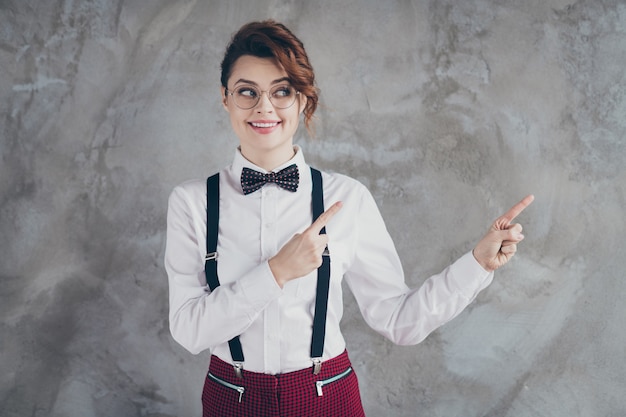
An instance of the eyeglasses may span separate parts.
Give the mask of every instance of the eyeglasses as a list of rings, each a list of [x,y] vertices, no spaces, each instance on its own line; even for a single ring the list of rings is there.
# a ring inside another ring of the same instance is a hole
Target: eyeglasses
[[[269,99],[273,106],[280,109],[285,109],[290,107],[294,104],[296,97],[300,92],[295,90],[291,85],[278,85],[267,91],[262,91],[255,87],[251,86],[242,86],[238,87],[233,91],[226,90],[226,94],[232,96],[235,103],[238,107],[244,110],[250,109],[256,106],[260,100],[262,94],[267,93]]]

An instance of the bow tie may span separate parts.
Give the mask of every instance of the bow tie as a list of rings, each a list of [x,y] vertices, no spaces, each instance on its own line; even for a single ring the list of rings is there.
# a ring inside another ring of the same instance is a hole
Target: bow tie
[[[249,194],[259,189],[267,183],[274,183],[287,190],[294,192],[297,190],[299,181],[299,172],[296,164],[292,164],[278,172],[263,173],[244,167],[241,176],[241,183],[244,194]]]

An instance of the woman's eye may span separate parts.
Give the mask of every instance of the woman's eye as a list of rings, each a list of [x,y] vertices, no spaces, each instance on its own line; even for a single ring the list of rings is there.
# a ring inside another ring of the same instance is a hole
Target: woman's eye
[[[259,95],[258,94],[254,89],[246,88],[241,88],[243,89],[239,89],[237,92],[238,95],[246,98],[255,98]]]
[[[287,97],[291,95],[292,93],[291,88],[289,87],[280,87],[274,91],[273,95],[277,97]]]

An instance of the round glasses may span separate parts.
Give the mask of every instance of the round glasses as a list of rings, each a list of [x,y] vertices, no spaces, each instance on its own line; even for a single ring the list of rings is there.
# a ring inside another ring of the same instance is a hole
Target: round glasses
[[[300,92],[295,90],[291,85],[278,85],[267,91],[262,91],[255,87],[251,86],[238,86],[234,91],[226,90],[226,94],[231,95],[237,107],[238,107],[244,110],[250,109],[254,107],[258,104],[263,93],[267,93],[269,99],[273,106],[280,109],[285,109],[290,107],[294,104],[296,97]]]

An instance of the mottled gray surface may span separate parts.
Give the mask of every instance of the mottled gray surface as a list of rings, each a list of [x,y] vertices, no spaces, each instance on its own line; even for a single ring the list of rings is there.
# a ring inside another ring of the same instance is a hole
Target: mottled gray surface
[[[192,356],[172,341],[167,326],[167,285],[162,264],[167,196],[174,185],[188,178],[205,177],[230,161],[237,141],[219,101],[219,61],[231,32],[250,19],[273,17],[286,23],[305,41],[322,90],[316,140],[298,136],[310,162],[323,169],[344,172],[364,182],[375,195],[404,263],[409,284],[416,285],[470,248],[497,215],[529,192],[538,199],[521,217],[527,236],[518,256],[466,312],[415,347],[396,347],[366,327],[349,292],[344,327],[352,357],[358,371],[366,410],[370,416],[600,417],[626,415],[625,247],[624,243],[626,96],[626,3],[622,0],[556,0],[282,1],[0,0],[0,318],[0,416],[49,416],[197,416],[207,354]]]

